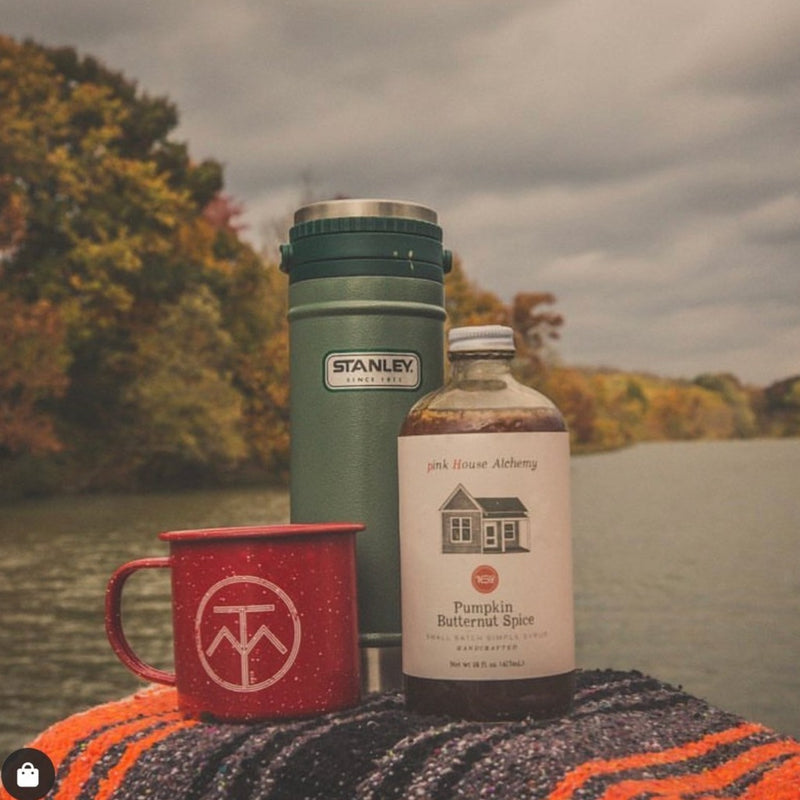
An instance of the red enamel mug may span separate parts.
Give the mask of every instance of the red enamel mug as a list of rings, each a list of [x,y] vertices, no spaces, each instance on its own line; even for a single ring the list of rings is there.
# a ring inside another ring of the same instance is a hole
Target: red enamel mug
[[[111,646],[124,665],[144,680],[176,686],[181,710],[189,716],[230,721],[249,721],[307,716],[354,706],[360,701],[360,685],[355,566],[355,533],[365,528],[357,523],[324,523],[203,529],[163,532],[158,537],[170,545],[170,556],[138,559],[124,564],[111,576],[106,593],[106,629]],[[136,655],[125,637],[120,612],[124,584],[137,569],[170,568],[171,579],[175,674],[148,665]]]

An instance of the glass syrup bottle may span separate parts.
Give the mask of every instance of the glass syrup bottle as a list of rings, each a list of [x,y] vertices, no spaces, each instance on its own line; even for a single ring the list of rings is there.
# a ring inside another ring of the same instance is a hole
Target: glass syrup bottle
[[[510,368],[515,354],[512,328],[494,325],[454,328],[449,333],[450,382],[419,400],[408,413],[398,439],[403,658],[406,703],[411,711],[482,720],[559,716],[570,709],[574,688],[574,635],[569,491],[569,436],[562,414],[548,398],[513,379]]]

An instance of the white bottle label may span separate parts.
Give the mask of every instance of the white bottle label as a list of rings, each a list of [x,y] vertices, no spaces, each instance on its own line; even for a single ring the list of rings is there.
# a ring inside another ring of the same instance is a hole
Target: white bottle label
[[[541,677],[569,672],[575,668],[569,485],[569,440],[567,432],[504,432],[400,436],[398,443],[399,475],[399,515],[402,597],[403,671],[408,675],[431,679],[508,680]]]

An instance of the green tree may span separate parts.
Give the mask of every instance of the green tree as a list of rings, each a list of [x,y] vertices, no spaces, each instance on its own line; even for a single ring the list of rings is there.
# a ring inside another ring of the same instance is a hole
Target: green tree
[[[800,376],[794,376],[774,383],[764,390],[760,405],[761,426],[764,431],[770,435],[779,436],[800,436]]]
[[[694,384],[717,394],[718,394],[733,412],[734,422],[734,435],[743,438],[754,436],[757,432],[757,419],[751,403],[751,395],[742,385],[737,377],[729,373],[712,374],[708,373],[696,377]]]
[[[154,328],[140,334],[135,346],[136,376],[125,390],[120,410],[128,422],[122,432],[120,446],[126,457],[124,462],[144,485],[192,484],[204,479],[218,479],[246,455],[242,424],[243,399],[231,384],[235,355],[233,339],[222,327],[218,300],[205,286],[183,294],[177,302],[164,309],[162,318]]]
[[[277,265],[255,261],[248,268],[241,270],[232,285],[229,303],[233,318],[230,323],[239,344],[235,383],[244,398],[244,413],[251,463],[281,481],[288,479],[289,461],[289,342],[287,315],[288,307],[287,278]]]

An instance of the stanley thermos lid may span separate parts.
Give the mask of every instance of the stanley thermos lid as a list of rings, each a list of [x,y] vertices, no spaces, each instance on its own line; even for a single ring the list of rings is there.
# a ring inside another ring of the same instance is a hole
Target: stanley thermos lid
[[[281,246],[281,269],[289,274],[290,284],[318,278],[370,276],[403,277],[440,282],[452,266],[452,254],[442,246],[442,231],[435,211],[417,203],[386,199],[340,199],[317,202],[302,207],[295,212],[294,224],[289,233],[289,243]]]

